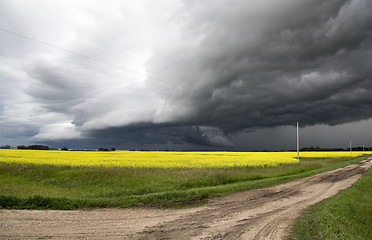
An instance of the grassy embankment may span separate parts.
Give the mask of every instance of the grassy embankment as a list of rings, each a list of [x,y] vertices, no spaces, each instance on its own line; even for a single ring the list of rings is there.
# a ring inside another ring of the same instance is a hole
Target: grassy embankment
[[[72,209],[88,207],[128,207],[146,204],[158,204],[162,205],[176,202],[195,201],[210,197],[219,196],[238,191],[269,186],[281,183],[343,166],[367,157],[356,157],[358,158],[320,159],[302,159],[299,164],[286,165],[275,167],[244,167],[218,168],[174,169],[144,168],[115,168],[93,167],[71,167],[39,165],[0,164],[0,208],[67,209]]]
[[[304,240],[323,239],[336,240],[340,239],[357,240],[372,239],[372,168],[367,173],[362,176],[358,181],[349,188],[340,192],[340,193],[333,197],[325,200],[311,207],[303,213],[301,217],[297,220],[293,229],[293,234],[288,239],[295,240],[299,239]]]

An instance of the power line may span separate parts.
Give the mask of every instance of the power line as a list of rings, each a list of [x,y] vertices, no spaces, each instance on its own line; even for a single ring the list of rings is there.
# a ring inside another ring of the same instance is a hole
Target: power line
[[[127,68],[117,65],[102,61],[102,60],[92,57],[86,55],[70,50],[51,44],[32,38],[24,35],[20,34],[1,28],[0,29],[1,31],[20,37],[21,37],[28,40],[39,43],[40,44],[48,46],[70,54],[76,55],[96,62],[110,66],[115,68],[119,68],[123,70],[131,72],[136,74],[140,74],[139,73]]]
[[[95,62],[115,68],[116,68],[141,76],[146,77],[151,79],[169,84],[175,86],[175,84],[171,82],[144,74],[128,68],[118,65],[107,62],[84,54],[54,45],[43,41],[14,32],[0,27],[0,31],[6,32],[6,33],[20,37],[30,41],[32,41],[46,46],[57,49],[64,52],[84,58],[88,59]],[[192,89],[181,85],[176,88],[180,87],[186,90],[196,93],[193,89]]]

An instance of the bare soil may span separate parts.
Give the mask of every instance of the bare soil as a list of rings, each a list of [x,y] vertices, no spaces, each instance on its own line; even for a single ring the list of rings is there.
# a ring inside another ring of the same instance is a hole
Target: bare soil
[[[294,220],[305,208],[333,195],[350,186],[364,173],[372,166],[372,158],[342,168],[272,187],[236,193],[223,198],[211,199],[207,205],[193,208],[172,210],[172,209],[141,208],[123,209],[98,209],[67,211],[43,210],[0,210],[0,239],[285,239]]]

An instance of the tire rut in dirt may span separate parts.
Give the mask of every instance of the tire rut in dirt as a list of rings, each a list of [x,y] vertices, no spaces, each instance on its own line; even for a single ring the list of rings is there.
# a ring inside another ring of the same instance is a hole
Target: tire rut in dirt
[[[136,239],[228,239],[246,239],[248,230],[257,227],[258,223],[262,223],[260,227],[254,231],[257,233],[249,235],[251,239],[274,239],[283,228],[296,217],[303,208],[323,199],[333,192],[337,192],[340,186],[335,186],[346,179],[350,179],[364,173],[369,169],[362,167],[363,163],[359,164],[355,164],[339,169],[298,180],[278,186],[259,190],[255,190],[236,194],[238,197],[233,201],[229,201],[229,197],[210,203],[207,208],[189,215],[180,217],[179,219],[146,229],[137,235]],[[254,210],[260,212],[263,207],[268,204],[270,204],[278,202],[278,208],[249,217],[249,212]],[[298,201],[288,205],[281,203],[287,199],[293,199],[299,197]],[[307,191],[313,191],[309,196],[303,196]],[[247,213],[248,218],[241,218],[242,213]],[[234,200],[234,196],[230,198]]]

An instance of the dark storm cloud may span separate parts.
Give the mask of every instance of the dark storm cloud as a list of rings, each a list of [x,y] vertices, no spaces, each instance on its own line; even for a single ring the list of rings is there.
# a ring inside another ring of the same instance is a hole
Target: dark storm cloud
[[[226,133],[233,133],[241,130],[293,124],[297,120],[301,121],[302,125],[327,124],[333,125],[372,117],[372,64],[370,60],[372,56],[372,2],[366,0],[338,1],[298,1],[283,0],[258,2],[246,1],[185,1],[179,19],[180,41],[173,45],[168,43],[157,51],[149,63],[149,74],[160,75],[165,79],[172,79],[179,87],[169,94],[170,87],[150,79],[150,83],[156,88],[159,94],[174,104],[191,108],[178,120],[194,125],[207,125],[220,128]],[[173,63],[164,70],[169,62]]]
[[[262,128],[292,125],[299,120],[302,126],[321,124],[334,125],[372,118],[372,112],[372,43],[372,2],[365,0],[329,1],[311,0],[301,1],[287,0],[254,2],[250,1],[226,1],[184,1],[174,16],[174,28],[170,35],[159,41],[154,54],[146,66],[150,77],[146,80],[149,87],[154,89],[163,102],[154,114],[155,118],[144,125],[133,122],[123,127],[86,131],[87,135],[95,138],[141,144],[191,144],[207,146],[232,146],[231,139],[241,131]]]
[[[150,146],[154,145],[154,144],[163,146],[184,145],[191,147],[196,147],[192,145],[216,147],[231,147],[232,145],[228,138],[220,137],[221,133],[219,130],[207,127],[191,126],[181,126],[162,124],[140,123],[139,123],[124,127],[118,127],[99,130],[91,130],[84,133],[84,136],[94,139],[100,139],[100,143],[108,143],[116,145],[129,147]]]
[[[0,90],[0,123],[7,128],[7,136],[34,134],[32,141],[51,141],[78,146],[100,146],[102,142],[115,146],[150,145],[159,144],[234,148],[233,144],[242,146],[243,137],[255,130],[293,125],[300,120],[301,126],[336,125],[372,118],[372,2],[368,0],[273,0],[251,1],[238,0],[174,1],[139,1],[134,4],[112,0],[99,4],[63,2],[37,5],[11,1],[0,2],[0,25],[10,29],[80,54],[76,55],[1,32],[0,39],[0,79],[2,86]],[[23,127],[17,131],[17,122]]]

